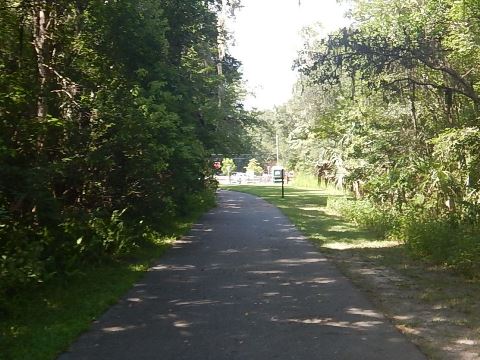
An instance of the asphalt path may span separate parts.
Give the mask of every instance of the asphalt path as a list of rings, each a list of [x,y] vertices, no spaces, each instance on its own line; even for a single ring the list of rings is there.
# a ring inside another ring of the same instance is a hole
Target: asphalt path
[[[410,360],[425,359],[418,349],[391,325],[353,285],[306,240],[277,208],[254,196],[230,191],[219,191],[218,206],[200,219],[188,235],[178,242],[119,302],[93,323],[91,329],[79,338],[59,359],[63,360],[72,359],[241,359],[258,360],[279,359]]]

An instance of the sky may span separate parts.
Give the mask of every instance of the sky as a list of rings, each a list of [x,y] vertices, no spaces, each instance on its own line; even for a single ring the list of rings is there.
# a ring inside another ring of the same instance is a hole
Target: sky
[[[336,0],[301,0],[301,6],[297,0],[242,0],[243,8],[237,11],[236,16],[229,24],[229,29],[232,33],[234,38],[234,44],[229,46],[229,52],[243,64],[242,69],[247,85],[247,90],[256,96],[249,95],[245,102],[246,108],[268,109],[285,102],[292,96],[292,88],[296,78],[296,74],[292,69],[292,65],[297,53],[301,48],[303,43],[300,34],[302,27],[316,23],[321,23],[322,33],[326,34],[338,28],[347,25],[347,20],[343,17],[348,7],[337,4]]]

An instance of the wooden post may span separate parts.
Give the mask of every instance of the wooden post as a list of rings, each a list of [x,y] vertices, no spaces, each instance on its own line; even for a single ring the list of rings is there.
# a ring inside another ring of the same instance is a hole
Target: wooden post
[[[281,179],[282,194],[281,196],[283,200],[284,196],[284,169],[281,170],[281,174],[282,178]]]

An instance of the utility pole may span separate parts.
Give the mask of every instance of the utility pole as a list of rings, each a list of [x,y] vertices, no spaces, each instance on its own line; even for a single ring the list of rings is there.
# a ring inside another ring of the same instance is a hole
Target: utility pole
[[[279,163],[279,141],[278,130],[276,133],[276,164],[278,167]]]

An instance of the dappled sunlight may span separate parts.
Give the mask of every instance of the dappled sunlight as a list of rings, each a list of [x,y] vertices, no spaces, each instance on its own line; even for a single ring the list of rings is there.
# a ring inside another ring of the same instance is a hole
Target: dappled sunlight
[[[393,319],[400,321],[409,321],[415,318],[414,317],[413,315],[396,315],[392,317],[394,318]]]
[[[250,286],[252,285],[246,284],[235,284],[233,285],[229,285],[219,287],[222,289],[234,289],[245,288]]]
[[[305,214],[301,216],[303,217],[313,219],[318,217],[318,215],[309,214]]]
[[[280,259],[273,262],[276,264],[280,264],[290,266],[299,266],[301,265],[315,263],[328,261],[324,258],[302,258],[300,259]]]
[[[140,326],[136,326],[130,325],[128,326],[113,326],[105,327],[101,329],[103,332],[110,333],[114,333],[132,330],[136,329]],[[145,326],[144,324],[143,327]]]
[[[336,282],[336,280],[334,279],[320,277],[316,277],[316,278],[309,279],[304,281],[295,281],[294,283],[295,285],[314,284],[331,284]]]
[[[174,321],[173,326],[177,328],[187,328],[191,326],[192,324],[193,323],[182,320],[177,320],[179,321]]]
[[[271,248],[267,248],[265,249],[259,249],[255,250],[256,252],[267,253],[275,251],[279,251],[279,249]]]
[[[346,242],[330,242],[323,245],[323,247],[335,250],[361,249],[369,248],[372,249],[389,248],[396,247],[401,245],[401,243],[397,241],[377,240],[370,241],[362,240],[355,242],[356,241]]]
[[[137,297],[134,298],[132,297],[125,299],[129,302],[138,303],[143,301],[143,300]]]
[[[359,321],[355,322],[341,321],[337,321],[332,318],[297,318],[279,319],[275,317],[271,319],[274,322],[294,323],[298,324],[313,325],[327,326],[332,327],[342,328],[346,328],[359,331],[363,331],[376,326],[382,325],[384,323],[381,321]]]
[[[313,206],[301,207],[296,208],[303,211],[311,212],[313,212],[317,213],[322,212],[322,209],[317,206],[311,205]]]
[[[285,228],[283,229],[278,229],[279,232],[289,232],[294,228]]]
[[[446,322],[450,320],[443,316],[435,316],[430,320],[433,322]]]
[[[303,236],[289,236],[285,239],[290,240],[305,240],[305,237]]]
[[[346,310],[347,313],[355,315],[359,315],[363,316],[376,318],[379,319],[383,319],[384,317],[383,315],[379,313],[369,309],[350,308]]]
[[[185,236],[174,242],[174,243],[172,246],[173,249],[178,249],[183,247],[192,243],[194,238],[193,236]]]
[[[234,200],[232,199],[228,199],[222,202],[221,208],[220,212],[222,213],[239,214],[244,205],[243,204],[244,202],[243,197]],[[219,211],[218,209],[215,211]]]
[[[228,255],[236,253],[240,253],[240,251],[236,249],[226,249],[228,250],[224,250],[217,252],[220,254],[224,255]]]
[[[183,301],[179,299],[175,299],[177,300],[172,300],[168,302],[176,306],[196,306],[211,305],[220,304],[221,302],[213,300],[206,299],[198,300],[187,301]]]
[[[128,317],[120,323],[114,313],[110,324],[103,326],[101,332],[113,342],[121,342],[127,337],[148,339],[150,346],[161,341],[163,346],[179,349],[178,358],[205,358],[204,354],[214,354],[218,349],[229,352],[224,358],[269,359],[281,342],[292,340],[297,348],[310,354],[296,358],[310,359],[321,353],[333,359],[346,343],[344,334],[357,343],[397,349],[392,343],[400,343],[404,340],[371,306],[307,239],[297,228],[275,209],[247,195],[242,196],[242,201],[237,201],[237,195],[228,195],[236,200],[232,201],[224,194],[219,196],[219,204],[214,213],[205,216],[205,222],[196,224],[189,235],[184,237],[161,261],[150,269],[147,278],[136,285],[119,305],[127,308]],[[328,236],[330,241],[337,239],[342,231],[346,231],[350,241],[361,241],[360,235],[348,234],[348,227],[343,228],[339,219],[324,219],[319,208],[319,203],[299,192],[294,198],[301,202],[298,211],[304,232]],[[321,217],[321,225],[314,231],[309,223],[315,217]],[[238,227],[234,224],[238,216],[244,216],[243,221]],[[277,343],[268,343],[271,336]]]
[[[240,205],[236,204],[226,204],[225,203],[224,208],[231,209],[241,209],[242,207]]]
[[[194,228],[190,231],[193,232],[212,232],[213,230],[213,228]]]
[[[337,232],[342,232],[351,231],[353,227],[346,224],[339,224],[337,225],[329,226],[328,231]]]
[[[476,340],[468,339],[459,339],[455,341],[457,344],[466,345],[474,346],[475,345],[479,345],[480,343],[480,341]]]
[[[404,324],[395,325],[397,326],[395,327],[403,333],[406,334],[419,336],[421,335],[421,331],[417,329]]]
[[[190,271],[188,270],[196,269],[196,266],[194,265],[158,265],[151,268],[153,270],[160,270],[179,271]]]
[[[157,320],[174,320],[178,318],[178,315],[177,315],[173,313],[169,313],[167,314],[155,315],[153,318]]]
[[[306,285],[315,286],[335,283],[337,280],[333,279],[320,277],[316,277],[316,278],[298,281],[284,282],[279,285],[285,286]]]
[[[268,275],[283,274],[287,273],[285,271],[277,270],[266,270],[262,271],[258,270],[259,271],[249,271],[247,272],[251,274],[262,275]]]
[[[159,265],[154,266],[149,270],[153,271],[151,270],[156,270],[156,271],[160,270],[164,270],[168,269],[168,266],[167,265],[163,265],[161,264]],[[139,285],[134,285],[137,286]]]

